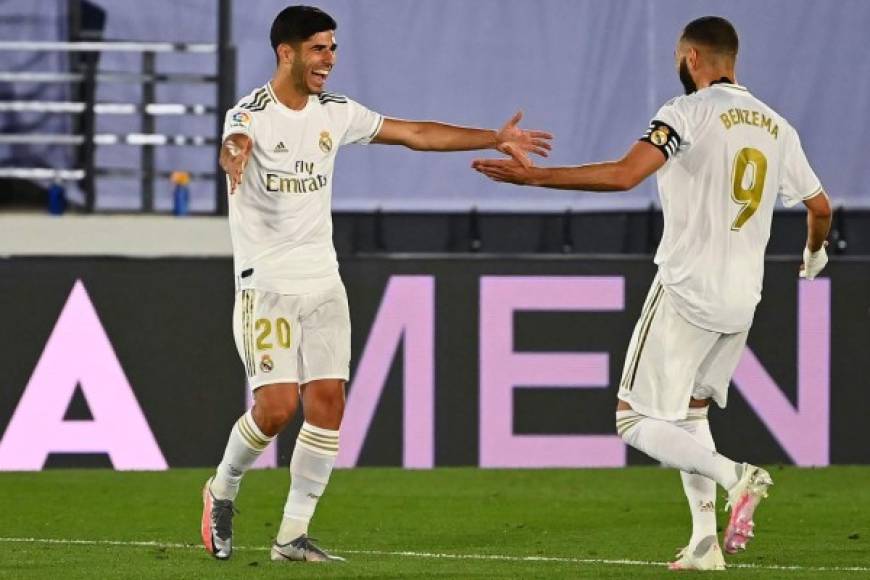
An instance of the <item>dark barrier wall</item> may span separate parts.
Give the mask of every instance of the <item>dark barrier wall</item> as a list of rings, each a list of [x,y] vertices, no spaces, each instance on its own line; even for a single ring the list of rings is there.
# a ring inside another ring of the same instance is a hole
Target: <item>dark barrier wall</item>
[[[614,401],[628,339],[655,269],[648,258],[417,258],[356,257],[342,262],[353,318],[353,372],[339,460],[340,465],[401,465],[420,468],[446,465],[515,466],[616,466],[650,461],[625,447],[614,433]],[[230,427],[246,406],[245,378],[231,338],[232,285],[229,259],[15,259],[0,260],[0,358],[3,370],[0,394],[0,469],[37,469],[54,466],[113,466],[119,469],[154,469],[215,464],[219,459]],[[829,278],[799,283],[794,261],[768,260],[764,295],[746,351],[734,377],[728,410],[710,412],[719,450],[751,462],[821,465],[832,463],[870,463],[870,423],[865,418],[870,392],[870,261],[840,260],[828,267]],[[263,466],[287,463],[298,421],[261,460]]]

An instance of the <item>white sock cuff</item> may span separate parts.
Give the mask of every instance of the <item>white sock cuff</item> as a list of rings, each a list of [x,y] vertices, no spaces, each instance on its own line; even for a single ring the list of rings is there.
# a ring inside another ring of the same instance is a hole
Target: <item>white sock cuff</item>
[[[708,417],[709,405],[701,408],[690,408],[685,419],[675,422],[675,424],[684,430],[692,434],[695,439],[710,449],[715,450],[716,446],[711,431]]]
[[[291,491],[302,487],[316,485],[325,486],[328,482],[337,458],[335,454],[325,453],[318,450],[314,451],[300,439],[297,439],[290,464],[291,480]],[[315,493],[319,496],[322,490]]]
[[[264,449],[274,438],[274,436],[270,437],[264,434],[257,425],[253,417],[252,409],[250,409],[240,417],[235,426],[246,445],[255,450],[260,451]]]
[[[314,434],[329,438],[330,437],[338,439],[339,435],[339,430],[335,430],[327,429],[315,426],[305,421],[302,426],[302,429]]]
[[[297,445],[305,448],[310,451],[321,455],[334,456],[338,455],[339,443],[339,431],[321,428],[304,422],[299,432],[297,439]]]
[[[617,433],[621,436],[623,436],[636,425],[645,418],[645,416],[633,410],[620,410],[616,412],[616,425]]]
[[[701,408],[689,408],[685,418],[673,421],[674,424],[688,432],[695,435],[706,430],[709,434],[708,411],[708,406]],[[705,440],[710,437],[704,437]]]
[[[702,407],[689,407],[686,418],[688,420],[706,420],[708,416],[709,409],[709,405]]]

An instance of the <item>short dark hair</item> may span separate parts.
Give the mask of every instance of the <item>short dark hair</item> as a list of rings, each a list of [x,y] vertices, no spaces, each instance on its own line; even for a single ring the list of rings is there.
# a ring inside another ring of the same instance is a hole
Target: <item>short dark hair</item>
[[[290,6],[282,10],[276,17],[273,22],[270,33],[271,45],[277,56],[277,48],[280,44],[302,42],[317,33],[337,29],[337,23],[331,16],[316,7],[299,5],[301,6]]]
[[[739,43],[737,33],[733,25],[727,19],[717,16],[705,16],[692,21],[684,27],[680,40],[703,45],[719,53],[736,58]]]

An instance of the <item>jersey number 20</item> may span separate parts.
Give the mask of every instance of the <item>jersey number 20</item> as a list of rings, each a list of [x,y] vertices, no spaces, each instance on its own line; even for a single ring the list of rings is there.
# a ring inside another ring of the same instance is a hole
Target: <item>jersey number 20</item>
[[[258,333],[256,344],[258,350],[267,350],[273,348],[273,343],[269,340],[272,333],[272,322],[266,318],[256,319],[255,326]],[[275,322],[276,337],[280,347],[287,348],[291,347],[291,328],[289,322],[284,318],[277,318]]]
[[[730,228],[734,231],[739,231],[743,226],[754,214],[758,208],[762,197],[767,168],[767,160],[762,152],[754,148],[742,148],[735,157],[733,172],[732,200],[742,207]]]

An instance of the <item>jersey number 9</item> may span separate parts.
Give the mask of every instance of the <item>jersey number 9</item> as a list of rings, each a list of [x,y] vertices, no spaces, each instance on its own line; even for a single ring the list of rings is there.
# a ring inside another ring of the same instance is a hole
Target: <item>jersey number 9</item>
[[[767,169],[767,160],[763,153],[757,149],[751,148],[743,148],[737,154],[734,162],[733,173],[732,200],[742,207],[731,226],[732,231],[739,231],[748,220],[754,215],[761,201]]]

